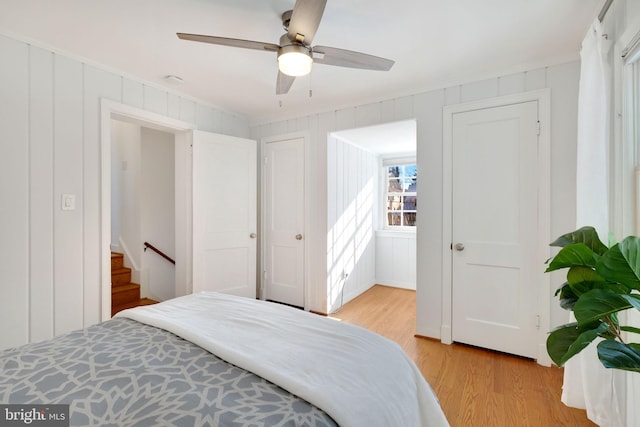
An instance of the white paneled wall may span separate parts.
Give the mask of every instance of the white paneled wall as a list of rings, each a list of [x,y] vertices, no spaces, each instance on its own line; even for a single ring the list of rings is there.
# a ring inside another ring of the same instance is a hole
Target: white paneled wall
[[[377,211],[376,196],[378,192],[378,160],[376,155],[334,137],[330,137],[327,146],[327,167],[333,172],[327,176],[327,217],[328,223],[327,246],[327,290],[327,311],[331,312],[371,287],[375,284],[375,239],[374,230],[377,223]]]
[[[242,137],[249,137],[249,123],[246,117],[217,109],[73,59],[5,36],[0,36],[0,185],[0,325],[0,349],[44,339],[98,322],[101,318],[100,283],[100,199],[100,99],[106,98],[194,124],[198,129]],[[75,210],[61,210],[62,194],[75,194]]]
[[[312,179],[310,197],[311,212],[307,222],[313,232],[308,237],[310,267],[308,272],[311,290],[309,305],[312,310],[326,311],[334,281],[329,250],[334,239],[330,234],[335,207],[332,200],[327,200],[327,189],[341,173],[328,164],[327,156],[329,134],[335,131],[409,119],[417,120],[417,162],[421,172],[421,182],[417,197],[421,201],[417,227],[417,329],[417,334],[439,338],[442,319],[442,202],[443,150],[442,107],[448,105],[547,88],[551,89],[552,122],[541,126],[551,126],[551,177],[552,181],[551,208],[551,240],[574,226],[575,208],[575,165],[577,98],[579,75],[579,62],[572,62],[455,86],[385,101],[276,122],[252,125],[252,137],[257,139],[297,132],[307,132],[310,136],[310,158],[315,160],[309,166]],[[566,312],[553,303],[551,307],[551,326],[566,322]]]
[[[417,268],[416,259],[417,250],[416,243],[416,236],[415,232],[398,231],[388,230],[377,230],[375,236],[375,248],[376,252],[375,273],[375,283],[383,285],[415,290],[416,288],[416,272]]]

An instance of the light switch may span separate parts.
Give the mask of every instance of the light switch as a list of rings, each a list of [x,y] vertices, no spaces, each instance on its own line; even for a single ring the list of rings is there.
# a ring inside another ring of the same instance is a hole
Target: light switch
[[[75,195],[71,194],[63,194],[62,197],[61,209],[64,210],[75,210]]]

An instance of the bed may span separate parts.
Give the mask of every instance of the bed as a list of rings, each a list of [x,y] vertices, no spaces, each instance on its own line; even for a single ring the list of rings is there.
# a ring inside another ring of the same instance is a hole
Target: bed
[[[278,304],[210,292],[202,292],[147,306],[122,311],[111,320],[43,342],[0,352],[0,403],[23,404],[70,404],[70,425],[159,426],[448,426],[447,422],[433,392],[417,368],[397,344],[362,328]]]

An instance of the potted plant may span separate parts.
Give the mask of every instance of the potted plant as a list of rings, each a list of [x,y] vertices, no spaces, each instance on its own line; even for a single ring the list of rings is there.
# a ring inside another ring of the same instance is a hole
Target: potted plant
[[[547,341],[547,352],[555,364],[561,366],[587,346],[598,337],[602,338],[597,347],[598,358],[605,367],[640,372],[640,343],[628,342],[623,337],[623,331],[629,335],[640,334],[640,328],[620,325],[619,313],[631,309],[640,310],[640,237],[628,236],[621,242],[608,247],[602,243],[593,227],[584,227],[555,239],[550,245],[562,248],[548,263],[547,272],[568,268],[566,280],[555,293],[564,309],[573,311],[576,321],[558,327],[549,334]]]

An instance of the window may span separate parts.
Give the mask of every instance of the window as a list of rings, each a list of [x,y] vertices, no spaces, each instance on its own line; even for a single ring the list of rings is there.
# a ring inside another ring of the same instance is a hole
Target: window
[[[415,164],[406,164],[402,165],[389,165],[385,166],[386,172],[386,225],[389,227],[415,227],[416,223],[416,217],[417,199],[416,195],[417,181],[417,168]]]

